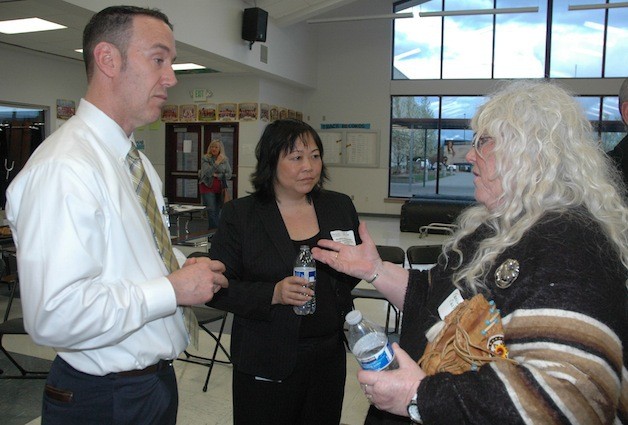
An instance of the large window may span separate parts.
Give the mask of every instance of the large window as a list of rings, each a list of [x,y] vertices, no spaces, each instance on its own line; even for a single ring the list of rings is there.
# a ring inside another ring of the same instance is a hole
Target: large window
[[[546,2],[534,0],[438,0],[424,1],[411,0],[395,3],[394,10],[399,13],[414,12],[414,18],[395,20],[393,59],[393,79],[480,79],[503,78],[584,78],[623,77],[628,75],[628,30],[625,24],[628,20],[628,8],[612,8],[604,10],[568,10],[569,5],[606,3],[602,0],[555,0]],[[473,9],[516,8],[528,6],[539,7],[539,12],[436,17],[420,17],[419,12],[456,11]],[[548,15],[548,4],[554,5]]]
[[[541,78],[615,78],[628,76],[628,8],[624,7],[590,10],[568,10],[570,5],[620,3],[615,0],[406,0],[396,2],[393,7],[396,13],[412,12],[415,17],[395,20],[392,65],[392,80],[447,80]],[[421,96],[414,93],[392,97],[389,196],[396,197],[433,194],[473,196],[472,174],[465,158],[472,139],[469,122],[477,107],[485,99],[480,96],[470,96]],[[626,132],[618,110],[617,96],[582,96],[578,99],[592,124],[604,151],[612,149]],[[517,8],[538,7],[538,12],[528,13],[484,14],[419,17],[420,12],[448,12],[465,10]]]
[[[484,99],[480,97],[408,96],[393,96],[392,103],[391,162],[390,167],[390,197],[410,197],[416,195],[431,195],[436,193],[451,196],[473,196],[473,177],[470,164],[466,161],[466,155],[471,146],[472,134],[468,128],[469,120],[477,107]]]
[[[471,166],[466,159],[466,155],[471,147],[473,133],[469,128],[470,121],[478,106],[484,102],[486,98],[479,96],[393,96],[391,100],[391,136],[390,159],[389,192],[390,197],[407,197],[440,194],[446,196],[460,196],[473,197],[474,188]],[[577,98],[595,130],[604,150],[608,151],[617,144],[626,133],[619,114],[617,97],[584,96]]]

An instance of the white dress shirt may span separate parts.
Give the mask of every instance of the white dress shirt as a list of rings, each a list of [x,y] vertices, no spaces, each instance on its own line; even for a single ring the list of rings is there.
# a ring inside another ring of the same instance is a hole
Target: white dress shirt
[[[7,190],[6,210],[16,247],[25,328],[36,343],[54,347],[60,356],[76,369],[94,375],[144,368],[162,359],[173,359],[188,346],[188,337],[181,311],[177,306],[174,291],[166,276],[168,272],[159,254],[148,222],[133,188],[126,158],[132,142],[115,122],[92,104],[82,99],[76,114],[41,144]],[[159,177],[147,158],[140,154],[161,211],[164,204]]]

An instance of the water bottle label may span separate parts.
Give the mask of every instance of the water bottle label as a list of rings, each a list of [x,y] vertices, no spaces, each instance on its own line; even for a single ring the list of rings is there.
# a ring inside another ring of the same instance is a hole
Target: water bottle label
[[[310,267],[295,267],[294,270],[294,276],[306,278],[310,283],[316,281],[316,268]]]
[[[387,368],[394,358],[394,353],[390,344],[388,342],[386,345],[379,347],[373,347],[372,341],[368,340],[377,339],[376,335],[371,334],[362,338],[355,344],[354,349],[356,353],[356,357],[362,368],[365,370],[379,371]]]

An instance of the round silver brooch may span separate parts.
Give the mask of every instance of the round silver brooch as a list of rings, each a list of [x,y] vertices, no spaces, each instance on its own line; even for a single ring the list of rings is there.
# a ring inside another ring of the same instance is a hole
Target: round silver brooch
[[[507,259],[496,269],[495,274],[495,281],[498,288],[504,289],[510,287],[517,278],[519,274],[520,265],[518,261],[514,259]]]

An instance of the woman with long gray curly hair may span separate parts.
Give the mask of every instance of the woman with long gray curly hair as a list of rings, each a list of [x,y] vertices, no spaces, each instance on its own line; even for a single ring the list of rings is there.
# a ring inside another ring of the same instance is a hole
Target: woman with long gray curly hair
[[[466,161],[471,162],[477,205],[467,209],[458,220],[459,230],[445,243],[438,264],[429,271],[407,270],[381,260],[364,223],[360,224],[361,245],[349,246],[324,240],[313,251],[315,258],[339,271],[369,281],[404,313],[400,345],[394,347],[400,369],[392,371],[359,371],[358,380],[372,405],[365,423],[408,424],[408,416],[415,423],[599,423],[628,422],[628,390],[625,347],[627,338],[628,212],[617,171],[594,138],[591,128],[577,101],[557,85],[542,81],[511,82],[481,105],[471,122],[475,135]],[[490,300],[490,320],[484,323],[469,306],[479,296]],[[483,347],[478,345],[481,357],[459,341],[485,341],[482,335],[500,329]],[[451,350],[435,350],[440,336],[453,328],[457,343],[443,345]],[[447,325],[464,310],[470,322],[460,321],[458,327]],[[432,361],[447,358],[435,368]],[[440,357],[424,356],[436,352]]]

